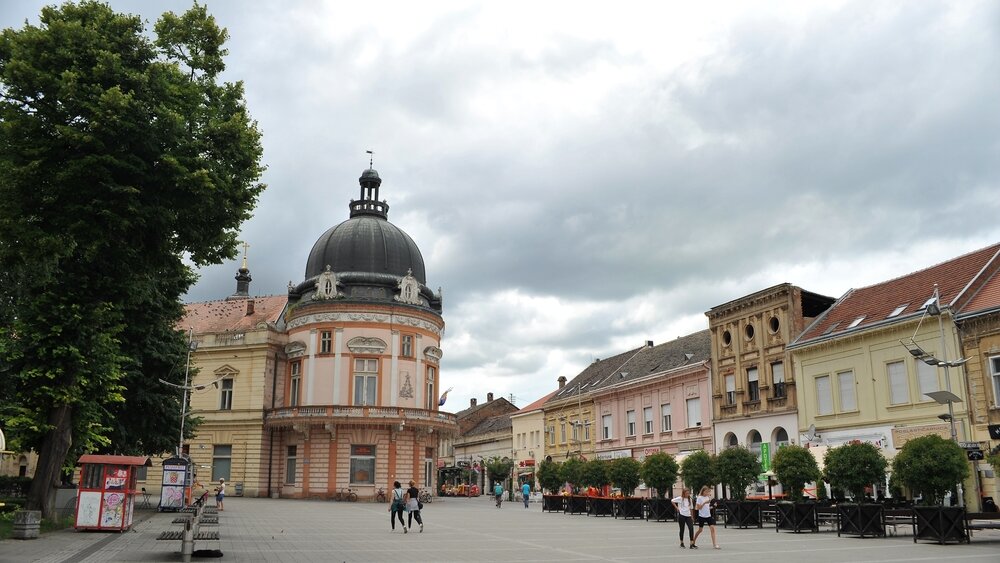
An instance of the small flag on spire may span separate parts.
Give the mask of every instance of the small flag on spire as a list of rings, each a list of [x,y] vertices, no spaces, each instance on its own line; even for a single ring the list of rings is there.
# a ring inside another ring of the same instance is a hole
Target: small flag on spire
[[[439,406],[443,406],[446,402],[448,393],[454,388],[452,387],[451,386],[448,390],[444,391],[440,397],[439,402]]]

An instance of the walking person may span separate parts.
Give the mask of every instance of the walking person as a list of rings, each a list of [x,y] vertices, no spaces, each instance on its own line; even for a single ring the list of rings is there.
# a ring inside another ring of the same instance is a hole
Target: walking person
[[[681,490],[680,496],[676,497],[671,501],[678,515],[679,530],[680,548],[685,548],[684,537],[685,526],[687,528],[691,546],[694,548],[694,534],[692,518],[692,502],[689,491],[686,488]]]
[[[524,504],[525,509],[529,508],[529,500],[531,488],[527,481],[522,485],[522,493]]]
[[[504,491],[502,484],[498,481],[495,485],[494,489],[494,493],[496,505],[497,508],[501,508],[503,491]]]
[[[415,518],[419,526],[419,532],[423,532],[423,524],[421,514],[422,503],[419,500],[419,491],[415,486],[415,482],[410,479],[408,488],[405,495],[406,509],[408,513],[408,527],[412,528],[413,521]]]
[[[390,519],[391,526],[393,532],[395,529],[395,523],[397,516],[404,533],[408,532],[403,517],[404,505],[404,493],[399,482],[395,481],[393,484],[393,489],[391,492]]]
[[[216,506],[219,511],[224,511],[223,503],[225,494],[225,486],[226,488],[225,480],[220,478],[219,485],[216,491]]]
[[[712,507],[713,501],[711,488],[707,486],[703,486],[695,502],[695,507],[698,512],[698,530],[691,543],[691,549],[697,549],[695,543],[702,532],[705,525],[709,526],[712,541],[714,549],[722,549],[717,541],[716,532],[716,522],[712,514]]]

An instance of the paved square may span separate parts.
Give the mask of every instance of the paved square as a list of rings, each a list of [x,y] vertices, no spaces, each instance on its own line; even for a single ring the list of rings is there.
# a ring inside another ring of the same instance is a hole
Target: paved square
[[[1000,531],[977,531],[971,545],[914,544],[907,529],[897,537],[865,539],[836,536],[835,532],[792,534],[771,529],[739,530],[718,528],[722,551],[712,550],[707,529],[698,543],[703,547],[696,551],[677,547],[677,524],[601,518],[541,512],[539,503],[527,510],[512,501],[497,510],[487,497],[471,499],[438,499],[424,507],[425,532],[390,532],[388,508],[385,504],[234,498],[228,498],[218,526],[222,541],[196,542],[196,549],[222,549],[223,559],[197,559],[193,561],[277,561],[281,562],[446,561],[628,561],[735,560],[741,563],[807,560],[811,563],[854,561],[881,562],[927,561],[1000,562]],[[123,534],[66,531],[48,534],[38,541],[0,541],[0,562],[180,561],[180,541],[155,541],[162,530],[180,529],[170,521],[177,515],[144,512],[134,531]]]

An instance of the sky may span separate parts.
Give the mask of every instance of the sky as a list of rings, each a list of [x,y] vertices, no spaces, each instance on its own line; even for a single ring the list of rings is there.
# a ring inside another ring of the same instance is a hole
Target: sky
[[[705,310],[781,282],[834,297],[1000,241],[1000,4],[993,2],[881,1],[825,2],[273,2],[211,1],[205,5],[230,34],[225,81],[244,81],[248,108],[263,132],[266,190],[239,237],[250,243],[251,294],[284,294],[289,281],[302,282],[308,251],[323,232],[348,218],[348,201],[359,196],[358,180],[372,150],[392,222],[413,237],[423,253],[429,287],[444,289],[443,388],[454,387],[445,410],[458,411],[490,391],[524,406],[556,388],[559,375],[571,379],[593,360],[619,354],[652,339],[656,344],[707,328]],[[239,259],[201,270],[189,301],[216,300],[234,292]],[[34,23],[44,2],[15,0],[0,2],[0,28]],[[120,11],[140,14],[152,25],[164,11],[183,12],[190,2],[110,1]]]

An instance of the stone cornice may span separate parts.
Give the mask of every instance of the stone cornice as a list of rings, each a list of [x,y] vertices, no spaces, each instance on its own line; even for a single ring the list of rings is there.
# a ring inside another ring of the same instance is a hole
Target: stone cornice
[[[362,322],[410,326],[423,329],[436,335],[441,336],[442,328],[436,324],[419,317],[394,313],[368,312],[322,312],[306,314],[292,319],[287,325],[290,331],[310,324],[327,323],[345,323]]]

